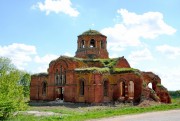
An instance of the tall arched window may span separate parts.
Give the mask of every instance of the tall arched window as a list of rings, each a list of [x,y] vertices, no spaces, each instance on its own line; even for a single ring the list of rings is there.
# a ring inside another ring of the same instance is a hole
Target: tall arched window
[[[83,80],[80,80],[80,95],[83,96],[84,94],[84,87],[85,85]]]
[[[104,86],[104,96],[108,96],[108,81],[104,81],[103,88]]]
[[[91,39],[90,44],[91,49],[92,48],[96,46],[95,44],[95,40],[93,39]]]
[[[153,89],[153,88],[151,81],[148,85],[149,88]]]
[[[64,79],[63,84],[66,84],[66,70],[64,70]]]
[[[81,42],[81,48],[85,48],[85,41],[83,39]]]
[[[125,97],[125,83],[126,82],[122,81],[120,83],[120,95],[121,97]]]
[[[104,49],[104,43],[102,39],[101,42],[101,48]]]
[[[61,64],[60,69],[60,84],[62,84],[63,76],[62,71],[63,73],[63,68]]]
[[[47,83],[44,81],[42,84],[42,95],[46,95],[47,89]]]
[[[128,96],[131,98],[135,97],[134,96],[134,82],[132,81],[129,82],[128,91]]]
[[[64,85],[66,82],[66,72],[65,67],[64,69],[62,65],[61,64],[60,71],[60,84]]]
[[[58,69],[56,69],[55,80],[56,85],[60,84],[59,83],[59,80]]]

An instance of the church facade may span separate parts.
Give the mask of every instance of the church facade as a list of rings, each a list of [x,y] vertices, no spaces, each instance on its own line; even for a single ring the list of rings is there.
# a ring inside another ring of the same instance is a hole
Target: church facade
[[[30,92],[30,100],[43,100],[47,101],[54,100],[58,99],[67,102],[75,102],[96,103],[100,103],[116,101],[120,101],[124,102],[126,101],[137,102],[137,103],[145,99],[152,99],[159,102],[170,103],[171,101],[170,97],[166,88],[161,84],[161,80],[158,75],[151,72],[143,72],[137,69],[132,68],[128,62],[124,57],[114,58],[109,58],[107,47],[107,37],[99,32],[95,30],[88,30],[78,36],[77,45],[77,49],[76,53],[74,57],[61,56],[55,60],[52,60],[49,64],[48,73],[43,73],[35,74],[31,76]],[[153,87],[148,87],[149,83],[151,83]]]

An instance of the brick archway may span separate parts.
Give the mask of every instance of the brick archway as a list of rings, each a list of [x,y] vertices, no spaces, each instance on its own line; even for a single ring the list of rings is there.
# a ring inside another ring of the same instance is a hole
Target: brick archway
[[[134,99],[134,82],[133,81],[129,81],[128,88],[128,95],[129,99]]]
[[[124,99],[125,98],[127,94],[125,93],[127,93],[126,90],[126,84],[127,86],[126,81],[125,79],[120,79],[118,82],[119,98]]]
[[[80,96],[84,96],[85,94],[85,79],[80,79],[79,82],[79,87],[78,91],[79,89],[79,94]]]
[[[107,97],[108,95],[109,97],[109,81],[106,79],[104,79],[103,84],[103,95]]]

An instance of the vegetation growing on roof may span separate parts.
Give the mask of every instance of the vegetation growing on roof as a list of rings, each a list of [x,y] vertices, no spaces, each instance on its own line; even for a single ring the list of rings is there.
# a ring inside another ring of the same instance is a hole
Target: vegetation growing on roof
[[[72,57],[67,56],[63,55],[58,58],[51,61],[50,63],[51,63],[59,59],[59,58],[63,58],[65,59],[67,59],[65,58],[70,59],[74,61],[82,61],[83,59],[82,58]]]
[[[156,86],[162,89],[168,90],[162,85],[163,84],[158,83]]]
[[[111,67],[115,66],[116,62],[117,64],[118,58],[113,58],[115,59],[95,59],[93,60],[98,60],[105,66],[103,67],[113,68]]]
[[[142,85],[144,86],[142,87],[147,87],[147,84],[144,80]]]
[[[113,68],[117,62],[118,60],[118,58],[114,58],[116,59],[81,59],[81,61],[82,61],[88,65],[89,62],[94,62],[99,63],[103,66],[101,67]]]
[[[76,68],[75,71],[78,72],[91,72],[96,73],[94,72],[101,73],[105,73],[109,72],[109,68],[102,68],[94,67],[90,67],[88,68]]]
[[[68,58],[74,61],[83,61],[85,59],[75,57],[71,57],[65,56],[60,56],[63,57]]]
[[[113,72],[116,73],[122,73],[135,72],[137,73],[139,70],[138,69],[130,68],[113,68]]]
[[[75,71],[78,72],[91,72],[96,73],[94,72],[103,73],[108,73],[106,72],[110,73],[108,72],[117,73],[127,73],[132,72],[137,73],[140,71],[138,69],[130,68],[110,68],[106,67],[102,68],[94,67],[89,67],[87,68],[76,68]]]
[[[95,30],[90,30],[92,29],[89,30],[84,32],[80,35],[103,35],[101,33]]]
[[[60,58],[65,58],[69,59],[73,61],[77,61],[75,62],[79,61],[84,62],[86,64],[89,62],[98,62],[102,64],[104,66],[102,67],[113,68],[114,67],[118,60],[118,58],[108,59],[84,59],[75,57],[61,56],[60,57],[50,62],[50,64],[54,62]]]

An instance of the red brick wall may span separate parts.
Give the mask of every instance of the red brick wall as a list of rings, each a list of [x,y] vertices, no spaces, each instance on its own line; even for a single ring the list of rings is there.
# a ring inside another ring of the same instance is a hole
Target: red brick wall
[[[49,92],[49,86],[47,86],[47,90],[46,95],[42,95],[42,85],[43,81],[49,82],[48,81],[48,76],[31,76],[31,80],[30,93],[30,100],[49,100],[50,98],[48,97],[52,94],[47,93]]]
[[[84,67],[84,64],[81,63],[67,58],[62,57],[51,63],[50,64],[48,71],[49,72],[48,76],[40,75],[42,76],[32,76],[31,78],[30,99],[33,100],[54,100],[58,97],[56,89],[61,86],[55,85],[55,77],[56,69],[58,69],[62,66],[67,69],[66,74],[66,85],[62,86],[64,89],[64,101],[69,102],[83,102],[94,103],[109,102],[115,100],[117,100],[120,96],[120,81],[125,81],[125,100],[129,100],[129,89],[128,91],[129,86],[128,86],[130,81],[134,81],[134,101],[137,102],[140,100],[142,91],[143,81],[145,80],[146,84],[150,82],[154,84],[152,77],[153,73],[148,73],[150,72],[144,73],[146,72],[142,73],[143,77],[142,79],[141,75],[140,75],[132,73],[125,73],[117,74],[103,73],[81,72],[76,72],[74,69],[77,67]],[[115,67],[130,67],[126,59],[122,58],[120,58]],[[85,89],[84,96],[79,95],[80,82],[81,78],[85,80]],[[47,81],[48,87],[46,96],[42,95],[42,83],[43,81]],[[104,96],[104,88],[103,86],[104,80],[108,80],[108,96]],[[159,91],[155,90],[160,96],[162,94],[167,95],[165,91]],[[156,84],[161,82],[160,78],[157,78],[156,83]],[[99,65],[97,62],[97,67],[102,65]],[[86,64],[88,65],[92,65],[91,62],[90,64]],[[169,98],[168,95],[167,98]],[[161,99],[164,100],[164,98]]]
[[[128,93],[128,85],[130,81],[133,81],[134,83],[134,101],[137,102],[140,100],[142,88],[142,81],[143,81],[138,75],[131,73],[126,73],[122,74],[119,74],[115,75],[114,79],[115,79],[116,82],[114,82],[118,84],[116,85],[115,86],[113,96],[115,101],[116,100],[120,97],[120,86],[119,86],[121,81],[124,81],[125,83],[125,99],[129,100],[127,99],[129,98]]]
[[[103,58],[101,59],[109,58],[106,45],[107,41],[106,43],[106,36],[100,35],[80,35],[82,36],[78,36],[78,45],[75,57],[81,58],[85,58],[85,59],[89,58],[88,55],[90,54],[94,54],[95,56],[95,58]],[[94,39],[96,44],[96,47],[92,48],[89,47],[90,45],[89,46],[91,39]],[[83,39],[85,42],[85,46],[84,48],[80,48],[80,44]],[[104,43],[104,48],[101,48],[101,41],[105,42]]]
[[[117,68],[130,68],[130,66],[127,60],[123,57],[120,57],[122,58],[118,58],[120,59],[118,60],[116,65],[114,66]]]
[[[74,73],[74,71],[69,71],[67,74],[67,82],[65,87],[64,85],[64,101],[69,102],[83,102],[94,103],[109,102],[115,100],[120,97],[119,90],[119,83],[121,80],[125,80],[126,84],[126,98],[128,101],[128,87],[129,81],[133,81],[134,83],[134,99],[135,101],[139,101],[141,93],[142,81],[137,75],[131,73],[123,74],[113,74],[115,75],[104,74],[94,73],[96,74],[90,73]],[[46,97],[42,95],[42,88],[40,84],[41,84],[43,80],[47,80],[47,78],[43,77],[32,77],[31,85],[31,100],[53,100],[57,98],[57,95],[56,90],[57,86],[54,86],[54,76],[51,76],[52,74],[49,76],[48,85],[48,92]],[[80,96],[79,93],[80,83],[78,82],[82,79],[86,80],[85,81],[85,89],[84,96]],[[108,96],[104,96],[103,83],[105,79],[109,82],[108,85]],[[39,85],[39,97],[38,95],[38,91],[36,85]]]

